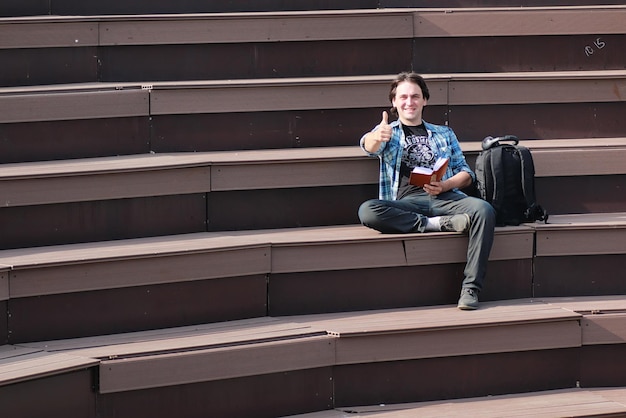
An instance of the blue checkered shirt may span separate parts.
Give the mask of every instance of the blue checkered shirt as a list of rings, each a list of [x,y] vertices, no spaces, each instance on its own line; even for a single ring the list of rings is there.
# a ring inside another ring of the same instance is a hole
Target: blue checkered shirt
[[[379,198],[386,200],[396,200],[400,181],[400,171],[405,135],[400,122],[397,120],[390,123],[392,130],[390,142],[383,142],[377,152],[373,153],[366,152],[369,156],[380,158],[379,186]],[[432,146],[437,149],[437,154],[441,157],[446,157],[450,158],[448,168],[442,180],[446,180],[458,172],[465,171],[471,175],[473,181],[475,181],[475,175],[467,163],[461,149],[457,138],[452,129],[446,126],[436,125],[424,122]],[[364,151],[364,135],[359,142]],[[378,129],[378,125],[374,130]]]

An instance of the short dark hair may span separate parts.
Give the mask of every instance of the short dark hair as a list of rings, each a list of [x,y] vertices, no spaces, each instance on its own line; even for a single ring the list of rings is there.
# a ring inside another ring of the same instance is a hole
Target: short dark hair
[[[425,81],[423,77],[417,73],[411,72],[400,72],[397,76],[393,81],[390,88],[389,97],[390,102],[393,102],[397,90],[397,86],[402,82],[408,81],[417,84],[421,89],[423,97],[427,100],[430,98],[429,90]],[[391,110],[392,113],[397,115],[397,111],[394,107]]]

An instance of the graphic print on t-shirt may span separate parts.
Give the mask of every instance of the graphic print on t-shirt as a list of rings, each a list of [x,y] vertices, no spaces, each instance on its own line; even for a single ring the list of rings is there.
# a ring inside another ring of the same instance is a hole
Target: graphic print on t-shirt
[[[404,150],[402,156],[402,171],[405,173],[409,173],[413,168],[418,166],[431,168],[434,164],[438,157],[432,147],[428,139],[427,132],[423,124],[419,126],[403,126],[405,133],[405,137]]]

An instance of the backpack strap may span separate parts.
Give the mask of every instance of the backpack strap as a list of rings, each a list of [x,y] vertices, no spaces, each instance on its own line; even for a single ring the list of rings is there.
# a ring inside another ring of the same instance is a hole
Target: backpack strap
[[[519,155],[522,168],[521,173],[522,190],[527,204],[527,209],[525,215],[527,219],[531,221],[538,220],[542,220],[547,224],[548,214],[541,206],[537,204],[536,200],[534,178],[534,164],[531,153],[528,148],[521,146],[516,147]]]
[[[490,157],[490,164],[493,188],[491,199],[492,206],[497,210],[501,209],[503,202],[503,198],[502,191],[496,185],[502,185],[504,181],[504,173],[502,165],[502,160],[503,146],[496,146],[489,149]]]
[[[527,205],[529,208],[536,204],[535,199],[534,176],[534,165],[532,157],[529,150],[525,147],[521,146],[517,146],[516,149],[519,154],[522,168],[521,172],[522,188]]]

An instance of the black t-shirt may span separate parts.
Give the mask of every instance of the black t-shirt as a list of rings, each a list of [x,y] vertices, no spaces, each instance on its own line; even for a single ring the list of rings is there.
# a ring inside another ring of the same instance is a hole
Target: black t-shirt
[[[405,140],[401,163],[401,174],[397,199],[416,191],[422,188],[414,186],[409,183],[409,177],[412,170],[418,166],[432,168],[438,157],[435,147],[433,148],[428,138],[428,133],[423,123],[417,126],[412,126],[402,125],[405,135]]]

